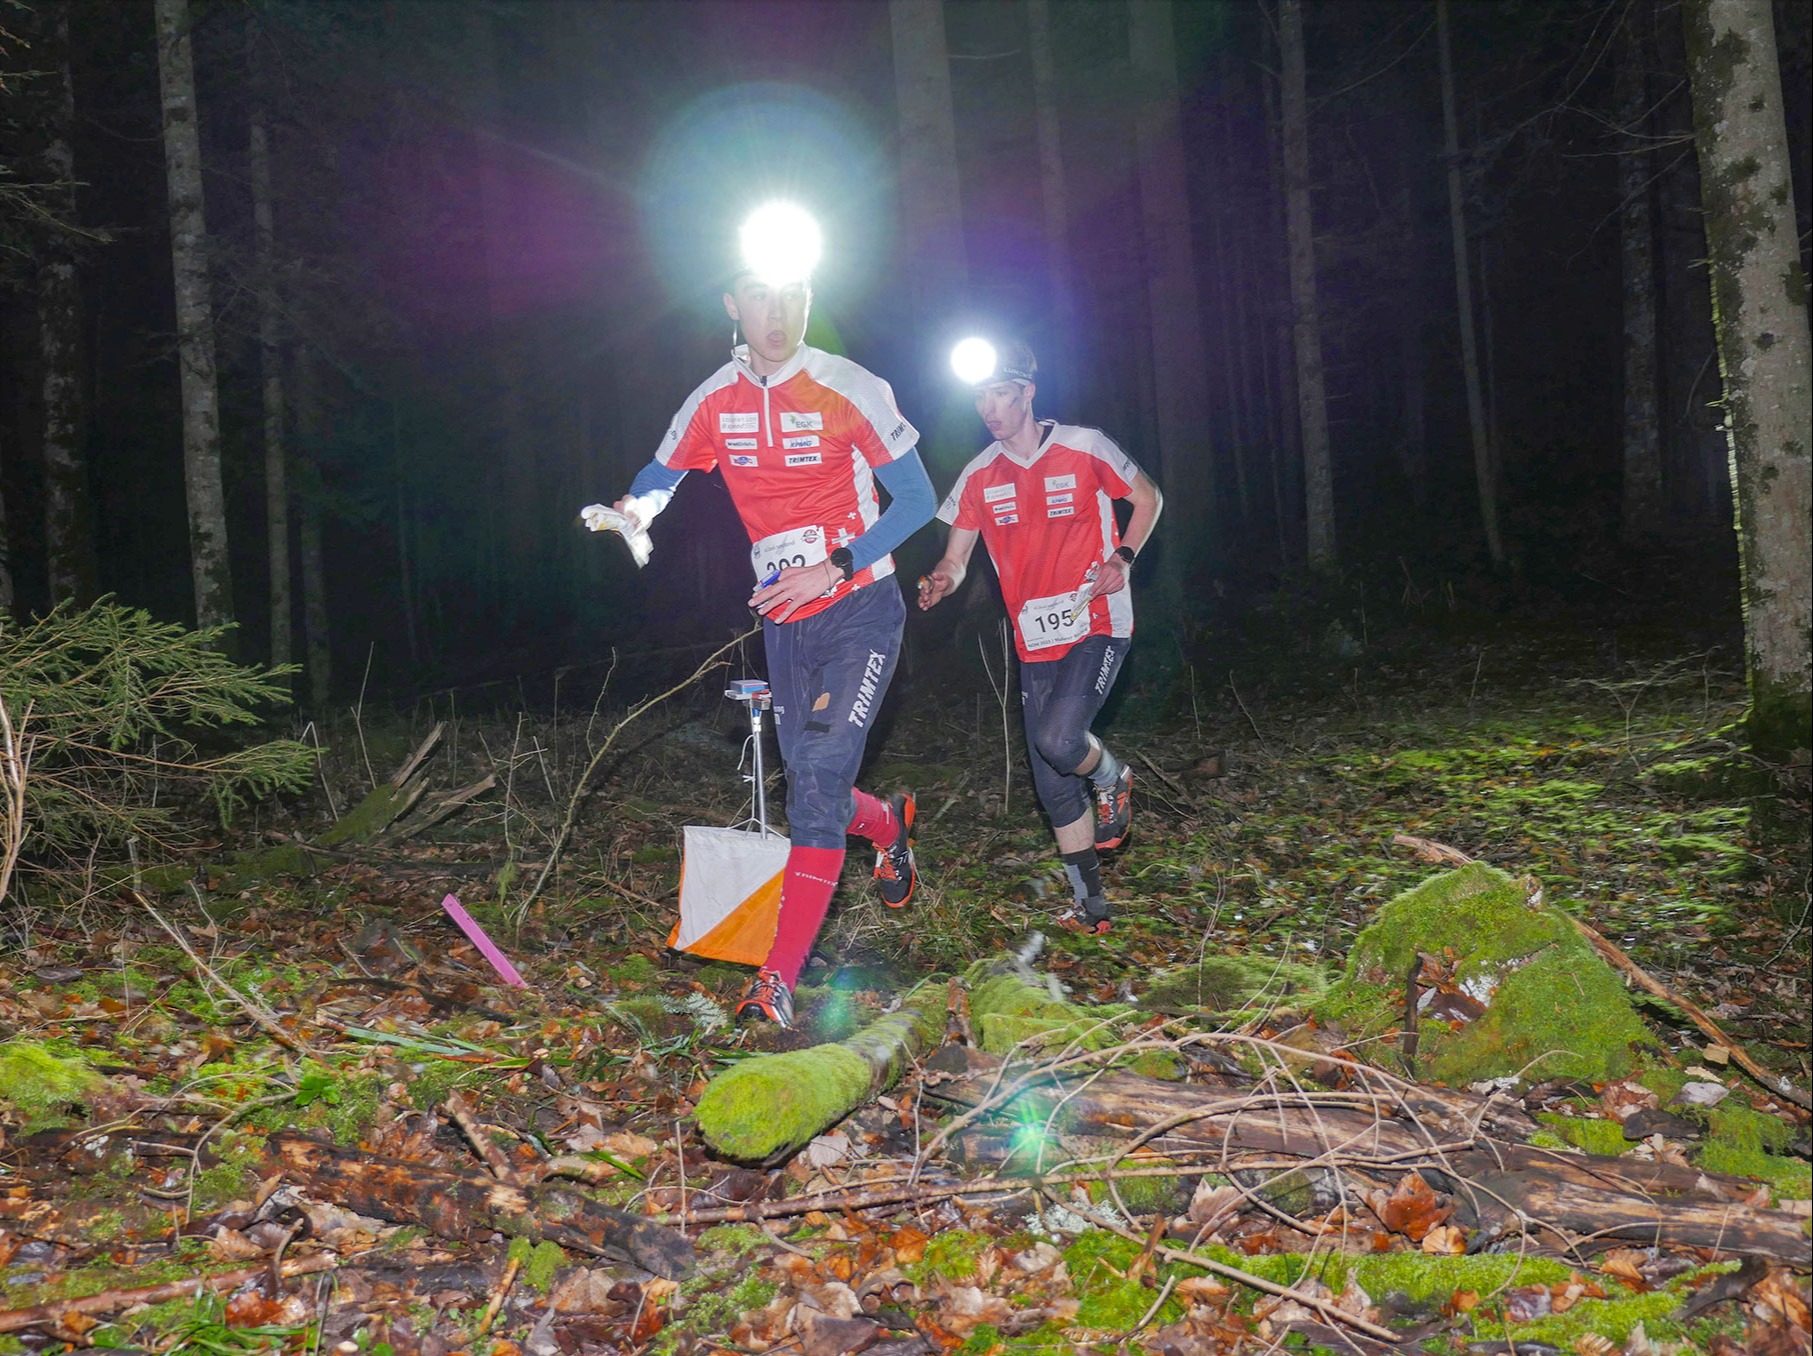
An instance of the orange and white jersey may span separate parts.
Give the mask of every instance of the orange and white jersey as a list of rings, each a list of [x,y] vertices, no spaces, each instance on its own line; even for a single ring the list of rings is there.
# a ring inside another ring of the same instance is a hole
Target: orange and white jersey
[[[848,544],[874,524],[881,512],[873,470],[907,454],[917,445],[918,432],[899,412],[889,384],[849,360],[803,345],[782,369],[763,379],[748,368],[746,347],[694,391],[672,419],[655,459],[675,471],[720,469],[751,541],[751,565],[758,583],[783,565],[803,566],[824,561],[831,550]],[[794,621],[820,612],[846,594],[895,572],[890,554],[793,614]]]
[[[1024,662],[1055,660],[1092,634],[1128,638],[1134,629],[1131,590],[1089,597],[1083,607],[1076,606],[1078,592],[1121,542],[1113,502],[1129,495],[1140,469],[1108,436],[1093,428],[1051,423],[1033,457],[1023,462],[1001,442],[992,443],[966,466],[936,515],[951,526],[979,532],[996,567],[1009,617],[1014,618],[1018,653]]]

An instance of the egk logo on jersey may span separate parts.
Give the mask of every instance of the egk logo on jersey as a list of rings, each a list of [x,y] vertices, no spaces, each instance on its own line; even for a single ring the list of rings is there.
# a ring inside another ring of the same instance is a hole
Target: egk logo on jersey
[[[823,415],[819,412],[784,411],[780,413],[782,433],[792,433],[808,431],[823,431]]]

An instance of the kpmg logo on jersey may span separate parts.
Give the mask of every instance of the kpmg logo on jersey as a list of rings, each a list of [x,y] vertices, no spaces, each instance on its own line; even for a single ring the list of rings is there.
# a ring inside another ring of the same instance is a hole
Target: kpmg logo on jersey
[[[1047,506],[1062,504],[1068,504],[1073,502],[1074,494],[1066,493],[1047,494],[1046,500]]]
[[[1077,477],[1073,474],[1057,476],[1049,476],[1044,478],[1044,488],[1049,491],[1075,490]]]
[[[755,450],[758,446],[758,440],[754,438],[726,438],[723,445],[729,450]]]
[[[1012,483],[1004,483],[986,487],[982,490],[982,495],[985,502],[990,502],[1002,499],[1009,499],[1013,497],[1016,491],[1016,486]]]
[[[756,412],[738,413],[723,412],[719,414],[719,432],[724,433],[753,433],[758,431],[760,416]]]
[[[822,464],[822,454],[815,452],[810,453],[788,453],[785,457],[785,466],[792,467],[814,466]]]
[[[820,438],[816,435],[809,434],[783,438],[783,447],[789,449],[800,449],[820,446]]]
[[[734,467],[746,467],[751,468],[759,466],[759,458],[753,455],[741,454],[732,454],[728,459],[730,465]]]
[[[789,433],[823,429],[823,414],[818,412],[782,411],[781,416],[781,426],[783,433]]]

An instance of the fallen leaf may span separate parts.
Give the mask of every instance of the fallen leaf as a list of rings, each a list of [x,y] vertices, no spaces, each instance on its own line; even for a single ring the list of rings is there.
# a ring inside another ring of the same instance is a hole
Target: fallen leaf
[[[1423,1238],[1420,1245],[1422,1252],[1431,1255],[1460,1255],[1466,1252],[1466,1235],[1464,1229],[1451,1225],[1441,1225],[1430,1230]]]

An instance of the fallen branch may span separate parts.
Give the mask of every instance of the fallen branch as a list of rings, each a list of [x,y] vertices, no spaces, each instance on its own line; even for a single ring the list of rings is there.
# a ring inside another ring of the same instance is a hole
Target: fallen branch
[[[592,776],[622,731],[643,714],[694,683],[719,664],[728,653],[759,633],[760,626],[750,629],[716,650],[694,670],[690,676],[661,693],[646,699],[633,708],[614,726],[577,779],[567,805],[563,820],[551,844],[547,857],[533,886],[515,909],[523,915],[539,896],[558,863],[575,826],[579,810]]]
[[[523,1179],[479,1123],[461,1093],[457,1089],[449,1092],[443,1103],[443,1108],[464,1134],[474,1149],[499,1181],[513,1185],[524,1185]]]
[[[871,1023],[846,1039],[804,1050],[754,1056],[736,1063],[712,1079],[696,1103],[695,1115],[702,1137],[719,1152],[744,1161],[771,1162],[791,1155],[814,1137],[893,1084],[912,1062],[936,1046],[945,1032],[948,986],[930,981],[908,996],[898,1010]]]
[[[495,1231],[536,1242],[547,1240],[577,1252],[629,1261],[670,1280],[684,1277],[693,1269],[693,1245],[681,1234],[645,1219],[598,1204],[578,1192],[559,1187],[522,1187],[472,1173],[431,1167],[421,1163],[360,1153],[286,1131],[268,1137],[266,1151],[288,1178],[316,1198],[337,1203],[357,1213],[424,1228],[439,1237],[478,1243]]]
[[[146,1287],[107,1290],[94,1295],[0,1312],[0,1334],[36,1326],[58,1324],[71,1315],[97,1315],[228,1290],[271,1273],[269,1263],[224,1273],[187,1278]],[[338,1267],[340,1259],[333,1253],[320,1253],[285,1261],[278,1266],[277,1274],[284,1278],[318,1273]]]
[[[318,1058],[317,1052],[307,1043],[284,1029],[275,1014],[261,1004],[255,1003],[221,976],[201,958],[182,931],[168,922],[142,894],[137,894],[139,901],[163,929],[180,947],[192,963],[209,980],[234,999],[248,1017],[282,1046],[306,1057]]]

